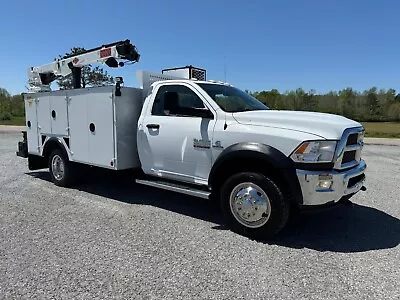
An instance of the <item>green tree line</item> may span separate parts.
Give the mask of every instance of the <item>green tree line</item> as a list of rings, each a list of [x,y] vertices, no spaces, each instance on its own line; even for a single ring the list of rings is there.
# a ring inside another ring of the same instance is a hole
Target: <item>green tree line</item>
[[[272,109],[314,111],[331,113],[345,116],[358,121],[400,121],[400,95],[394,89],[380,90],[374,87],[363,92],[356,91],[351,88],[346,88],[337,92],[333,91],[323,94],[317,94],[315,90],[305,91],[301,88],[281,93],[275,89],[267,91],[255,92],[248,92]],[[23,95],[11,95],[5,88],[0,88],[0,121],[10,120],[14,117],[23,117],[25,113]]]
[[[282,93],[275,89],[267,91],[255,92],[251,93],[252,95],[272,109],[291,110],[298,110],[323,112],[341,115],[359,121],[400,121],[400,94],[396,94],[395,89],[379,90],[375,87],[359,92],[351,88],[346,88],[339,91],[333,91],[323,94],[317,94],[314,89],[307,92],[300,88]]]
[[[12,119],[14,117],[24,117],[25,113],[25,109],[23,95],[21,94],[12,96],[6,89],[2,88],[0,88],[0,121],[8,121]]]

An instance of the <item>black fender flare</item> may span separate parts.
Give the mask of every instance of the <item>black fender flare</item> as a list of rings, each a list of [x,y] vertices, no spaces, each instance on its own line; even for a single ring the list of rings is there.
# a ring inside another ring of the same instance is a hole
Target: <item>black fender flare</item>
[[[250,142],[244,142],[231,145],[222,151],[213,165],[210,172],[208,183],[211,188],[218,169],[226,162],[235,159],[252,159],[263,160],[275,169],[280,171],[280,173],[288,185],[294,199],[300,206],[303,202],[303,198],[300,184],[297,176],[294,162],[279,150],[266,144]]]

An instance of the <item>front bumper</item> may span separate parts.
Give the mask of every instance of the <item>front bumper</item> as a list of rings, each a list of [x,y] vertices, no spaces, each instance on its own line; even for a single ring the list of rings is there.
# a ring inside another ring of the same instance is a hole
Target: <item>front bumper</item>
[[[366,164],[364,160],[362,160],[354,167],[345,171],[318,171],[296,170],[297,176],[301,187],[303,198],[303,205],[306,206],[322,205],[330,203],[336,203],[344,196],[356,193],[363,187],[365,180],[365,176]]]

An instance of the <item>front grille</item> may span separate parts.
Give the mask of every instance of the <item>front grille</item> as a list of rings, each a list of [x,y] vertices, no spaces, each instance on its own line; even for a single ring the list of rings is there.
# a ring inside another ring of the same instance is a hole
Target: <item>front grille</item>
[[[358,140],[358,135],[360,134],[356,133],[353,133],[355,134],[350,134],[347,140],[347,141],[346,145],[348,146],[349,145],[353,145],[357,144]]]
[[[361,159],[361,151],[363,146],[364,130],[361,126],[360,128],[354,128],[348,129],[344,132],[341,140],[338,147],[337,152],[339,155],[335,163],[335,169],[341,170],[351,168],[359,163]]]
[[[361,181],[364,180],[365,176],[365,174],[361,174],[359,175],[349,179],[348,184],[348,188],[349,188],[355,185]]]
[[[348,151],[344,153],[342,161],[342,164],[345,164],[355,160],[356,158],[356,151]]]

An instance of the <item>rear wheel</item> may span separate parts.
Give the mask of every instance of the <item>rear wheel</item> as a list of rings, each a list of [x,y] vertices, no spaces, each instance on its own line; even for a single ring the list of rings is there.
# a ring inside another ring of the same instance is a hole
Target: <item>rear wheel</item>
[[[73,167],[71,163],[65,156],[60,149],[56,149],[52,151],[49,157],[49,161],[48,162],[50,175],[52,180],[55,185],[65,187],[69,186],[73,183],[74,177]]]
[[[243,235],[256,239],[269,238],[275,235],[284,227],[288,220],[290,207],[289,200],[285,198],[283,193],[273,179],[262,174],[250,172],[242,172],[234,175],[227,179],[223,185],[221,191],[221,208],[228,226],[234,231]]]

